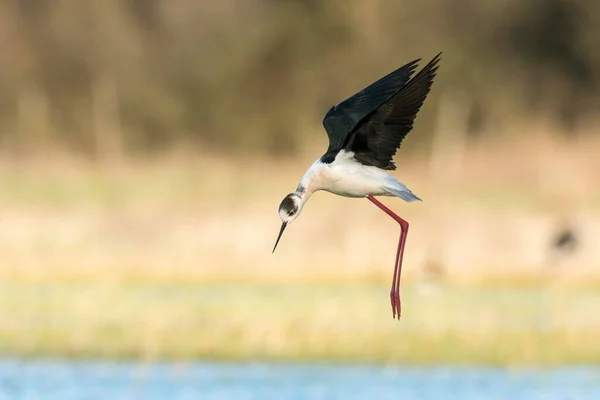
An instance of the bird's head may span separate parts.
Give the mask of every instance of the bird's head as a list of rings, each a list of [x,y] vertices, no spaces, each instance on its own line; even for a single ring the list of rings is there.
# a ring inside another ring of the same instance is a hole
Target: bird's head
[[[281,237],[286,227],[290,224],[297,218],[301,211],[303,206],[303,201],[301,196],[297,193],[290,193],[283,199],[279,207],[278,213],[280,218],[282,222],[281,228],[274,247],[272,252],[274,252]]]

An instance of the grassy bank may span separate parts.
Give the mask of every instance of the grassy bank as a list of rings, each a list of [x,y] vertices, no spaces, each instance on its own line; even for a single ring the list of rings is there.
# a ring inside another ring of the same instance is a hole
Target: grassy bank
[[[164,359],[236,359],[325,360],[404,363],[562,364],[600,362],[600,275],[597,239],[600,235],[599,188],[596,177],[599,143],[592,142],[567,148],[543,142],[517,146],[510,143],[466,150],[463,167],[451,179],[430,174],[427,160],[405,159],[397,175],[425,199],[422,203],[405,204],[395,198],[383,200],[411,223],[403,270],[403,319],[392,321],[388,288],[398,235],[397,226],[366,200],[348,199],[317,192],[307,204],[301,217],[287,230],[274,256],[271,251],[280,222],[276,210],[281,198],[292,189],[314,155],[294,162],[197,157],[98,164],[58,157],[0,162],[0,355]],[[568,227],[577,237],[576,247],[559,251],[551,245],[559,233]],[[438,283],[432,289],[422,284],[431,280]]]
[[[4,279],[0,289],[0,351],[3,355],[156,359],[315,360],[424,364],[439,363],[506,365],[546,365],[588,363],[600,363],[600,292],[595,288],[566,285],[451,285],[438,286],[406,285],[403,295],[403,316],[400,322],[391,319],[387,286],[375,284],[260,283],[197,282],[193,283],[145,281],[102,283],[87,279],[71,281]]]

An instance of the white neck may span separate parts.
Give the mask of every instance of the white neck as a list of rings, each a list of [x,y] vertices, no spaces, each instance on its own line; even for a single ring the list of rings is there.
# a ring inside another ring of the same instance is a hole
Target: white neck
[[[295,192],[298,193],[302,199],[304,204],[312,194],[316,191],[322,189],[321,184],[322,172],[324,165],[319,159],[310,166],[301,179]]]

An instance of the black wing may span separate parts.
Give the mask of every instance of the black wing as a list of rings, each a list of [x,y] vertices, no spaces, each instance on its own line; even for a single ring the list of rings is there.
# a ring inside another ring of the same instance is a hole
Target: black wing
[[[336,154],[340,151],[348,136],[361,120],[378,108],[400,90],[408,81],[412,75],[420,59],[417,59],[401,67],[368,86],[356,94],[330,109],[323,119],[323,124],[329,138],[329,146],[327,152],[321,159],[324,162],[328,163],[332,162]]]
[[[356,160],[365,165],[375,166],[382,169],[389,170],[397,169],[392,160],[402,141],[412,129],[415,118],[429,92],[436,74],[441,53],[440,53],[400,90],[376,110],[360,122],[348,137],[342,148],[353,152]]]

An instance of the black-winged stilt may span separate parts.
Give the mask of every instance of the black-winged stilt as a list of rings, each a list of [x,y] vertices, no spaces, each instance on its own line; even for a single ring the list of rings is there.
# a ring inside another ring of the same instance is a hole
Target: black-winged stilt
[[[279,213],[282,223],[273,251],[273,253],[286,227],[298,217],[304,204],[315,191],[324,190],[341,196],[360,198],[365,197],[400,224],[400,235],[390,295],[393,315],[400,317],[401,309],[399,289],[402,261],[409,224],[377,200],[374,196],[396,196],[408,202],[421,200],[393,176],[385,172],[397,169],[392,160],[402,141],[411,130],[417,114],[428,95],[438,68],[441,53],[435,57],[417,74],[410,79],[420,59],[410,62],[372,84],[329,110],[324,118],[323,123],[329,139],[329,146],[326,153],[312,164],[302,178],[295,191],[284,198],[279,207]]]

